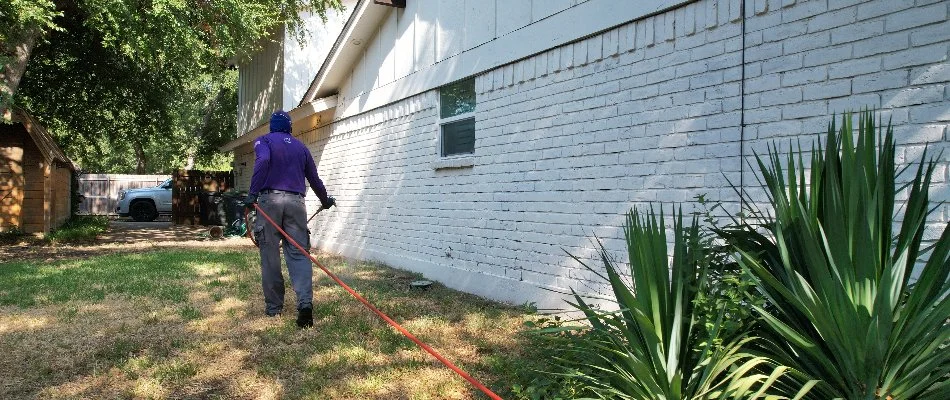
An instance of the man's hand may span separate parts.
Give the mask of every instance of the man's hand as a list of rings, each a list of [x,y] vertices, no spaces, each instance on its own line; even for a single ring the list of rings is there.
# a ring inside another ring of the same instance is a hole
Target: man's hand
[[[257,197],[259,197],[255,194],[248,194],[248,195],[244,201],[244,207],[253,209],[254,207],[253,205],[258,202],[257,201]]]
[[[327,201],[326,202],[322,202],[322,208],[324,209],[328,209],[332,207],[336,204],[335,199],[334,197],[328,197]]]

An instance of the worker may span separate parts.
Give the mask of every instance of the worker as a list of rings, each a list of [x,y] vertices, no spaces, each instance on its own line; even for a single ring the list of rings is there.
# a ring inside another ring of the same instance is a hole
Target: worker
[[[305,249],[310,249],[310,233],[307,226],[305,199],[305,180],[318,197],[324,209],[335,206],[335,199],[327,195],[327,190],[318,175],[314,159],[308,148],[292,135],[292,123],[289,113],[278,111],[272,114],[270,121],[270,132],[254,140],[255,162],[251,183],[245,206],[252,208],[254,203],[292,238]],[[260,250],[263,295],[265,302],[265,314],[274,318],[283,312],[284,298],[284,282],[281,272],[280,250],[281,234],[269,221],[259,216],[256,220],[253,232]],[[300,329],[313,327],[313,268],[308,256],[283,239],[283,251],[292,287],[296,295],[297,325]]]

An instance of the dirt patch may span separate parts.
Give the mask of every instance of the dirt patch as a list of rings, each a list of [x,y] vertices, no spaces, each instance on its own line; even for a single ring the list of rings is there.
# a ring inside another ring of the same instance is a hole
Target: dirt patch
[[[160,248],[183,247],[254,247],[250,239],[242,237],[228,237],[220,239],[211,238],[209,232],[211,226],[174,225],[168,221],[150,222],[136,222],[121,220],[110,221],[109,229],[92,242],[80,244],[50,244],[36,239],[25,239],[17,243],[0,246],[0,263],[21,260],[40,260],[48,262],[109,254],[146,251]]]

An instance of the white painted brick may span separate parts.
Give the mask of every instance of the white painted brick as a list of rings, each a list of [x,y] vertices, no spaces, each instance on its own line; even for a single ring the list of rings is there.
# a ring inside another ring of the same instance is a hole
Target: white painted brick
[[[768,122],[774,122],[782,120],[782,111],[781,107],[770,107],[768,108],[759,108],[747,110],[745,114],[745,122],[748,124],[758,124]]]
[[[865,20],[892,13],[914,7],[915,0],[890,0],[888,1],[874,1],[861,4],[857,6],[859,20]]]
[[[845,7],[851,6],[869,1],[867,0],[828,0],[829,6],[829,10],[834,10]]]
[[[760,61],[769,59],[783,55],[782,44],[780,43],[769,43],[749,48],[746,52],[746,62]],[[694,59],[700,59],[704,57],[694,57]]]
[[[922,47],[917,47],[902,51],[885,55],[883,61],[883,69],[888,70],[916,66],[940,62],[947,60],[948,43],[939,43]]]
[[[938,122],[943,122],[950,121],[950,107],[948,107],[944,104],[935,104],[933,105],[925,105],[912,108],[910,114],[910,122],[917,124],[930,124]]]
[[[933,145],[934,143],[943,141],[945,138],[946,124],[939,125],[908,125],[896,127],[894,134],[895,141],[898,145],[919,144],[928,144]],[[910,159],[919,160],[921,156],[911,156]]]
[[[825,1],[801,1],[801,2],[792,2],[793,7],[788,6],[780,12],[782,13],[783,22],[788,22],[797,21],[813,17],[821,14],[827,11],[827,7]]]
[[[689,89],[698,89],[720,84],[723,82],[723,73],[720,71],[713,71],[694,76],[689,79]]]
[[[581,40],[573,44],[573,66],[577,67],[584,65],[588,62],[588,50],[589,40]]]
[[[797,119],[816,116],[821,116],[828,115],[827,104],[825,101],[813,101],[811,102],[798,103],[791,105],[787,105],[782,108],[782,119]]]
[[[753,18],[746,19],[747,31],[749,32],[762,31],[776,27],[782,24],[782,16],[780,12],[773,13],[769,13],[758,15]]]
[[[917,7],[904,11],[887,15],[885,19],[887,31],[892,32],[908,29],[933,23],[942,22],[946,21],[948,17],[948,10],[946,5],[942,3],[924,7]]]
[[[911,88],[904,88],[900,89],[895,92],[886,92],[882,93],[882,98],[884,103],[883,107],[887,108],[896,107],[902,107],[939,102],[944,99],[944,96],[947,85],[940,85],[936,86],[931,86]]]
[[[877,73],[853,78],[852,89],[853,93],[863,93],[907,86],[908,80],[907,71],[902,70]]]
[[[870,58],[866,58],[846,61],[830,65],[828,68],[829,78],[833,79],[850,77],[872,73],[881,71],[882,60],[878,57],[874,57]]]
[[[792,55],[783,56],[770,59],[763,62],[762,65],[761,73],[765,75],[780,72],[801,69],[804,63],[804,56],[801,54],[790,54]]]
[[[858,14],[869,23],[883,22],[885,32],[899,25],[912,8],[893,14],[883,0],[770,0],[758,4],[768,8],[761,16],[749,11],[745,72],[747,96],[741,100],[739,0],[702,0],[675,11],[625,25],[573,45],[552,49],[512,65],[502,66],[477,77],[478,101],[475,168],[434,170],[429,165],[437,153],[436,90],[337,122],[306,141],[312,146],[328,187],[350,206],[322,221],[314,242],[331,251],[343,243],[360,243],[365,254],[398,254],[394,266],[412,268],[424,262],[508,280],[531,279],[539,285],[569,285],[583,278],[569,259],[552,255],[562,247],[595,261],[597,254],[587,239],[593,231],[602,234],[611,252],[623,253],[622,212],[633,205],[656,201],[688,201],[699,192],[721,197],[735,213],[739,205],[723,174],[736,183],[741,172],[746,172],[747,191],[761,198],[746,164],[740,168],[739,151],[763,150],[774,138],[783,150],[789,141],[809,143],[825,130],[831,113],[877,106],[885,118],[892,117],[901,141],[900,162],[919,156],[925,142],[946,148],[950,108],[950,67],[945,20],[862,39],[854,24]],[[669,15],[675,17],[675,41],[652,42],[667,31]],[[942,162],[939,183],[946,186],[950,154]],[[740,134],[740,102],[745,101],[746,133]],[[579,201],[591,204],[587,211],[570,207]],[[363,98],[342,94],[344,105]],[[946,0],[918,3],[937,4],[947,9]],[[510,239],[515,230],[519,232],[519,243]],[[832,38],[847,43],[833,47]],[[663,25],[654,33],[654,22]]]
[[[733,22],[738,21],[742,18],[742,13],[741,6],[742,0],[729,0],[729,21]]]
[[[704,3],[700,3],[705,5],[706,24],[705,29],[716,27],[719,23],[719,6],[720,0],[709,0]]]
[[[803,92],[803,100],[807,101],[819,99],[826,99],[850,95],[851,93],[851,80],[834,80],[832,81],[824,82],[807,85],[802,86]]]
[[[693,60],[706,59],[721,55],[724,53],[724,42],[713,42],[708,44],[698,47],[692,50],[691,57]]]
[[[637,28],[636,33],[636,47],[641,49],[653,45],[653,39],[654,33],[653,31],[654,17],[650,17],[637,22],[636,24]]]
[[[784,54],[792,54],[828,46],[831,43],[830,38],[830,32],[826,31],[822,31],[788,38],[783,41],[783,50]]]
[[[679,8],[674,12],[668,12],[656,17],[662,19],[662,25],[657,25],[656,38],[657,42],[674,40],[676,35],[675,30],[675,19],[674,14],[682,12],[683,8]]]
[[[685,7],[684,20],[678,22],[677,29],[683,28],[685,35],[694,35],[696,32],[697,22],[697,13],[698,3],[689,4]]]
[[[802,89],[797,87],[793,88],[786,88],[765,92],[761,94],[761,106],[767,106],[793,103],[802,101]]]
[[[884,21],[880,20],[861,22],[833,29],[831,32],[831,38],[832,44],[840,44],[874,37],[884,33]]]
[[[603,35],[596,35],[588,39],[587,38],[588,53],[587,58],[588,62],[592,62],[600,60],[603,58]]]
[[[786,87],[791,86],[797,86],[810,83],[825,81],[828,78],[827,67],[823,66],[815,67],[789,71],[782,73],[782,86]]]
[[[619,28],[615,28],[604,33],[603,35],[602,52],[604,58],[616,55],[618,51],[619,35]]]
[[[781,122],[766,123],[758,126],[758,138],[771,138],[783,136],[794,136],[802,133],[802,123],[798,121],[779,121]]]
[[[803,36],[808,31],[808,27],[805,21],[798,21],[794,22],[788,22],[762,32],[762,40],[765,42],[772,42],[781,41],[790,38]]]
[[[844,98],[828,100],[830,101],[828,106],[829,112],[837,114],[849,111],[859,111],[868,108],[879,108],[881,104],[880,94],[871,93],[869,94],[854,95]]]
[[[856,58],[902,50],[909,47],[909,34],[905,31],[879,36],[866,40],[856,42],[853,47],[854,51],[853,56]]]
[[[827,64],[834,63],[850,59],[852,56],[852,44],[846,44],[837,46],[820,49],[812,50],[804,53],[804,59],[803,66],[808,67]]]
[[[910,73],[911,85],[919,85],[931,83],[935,83],[950,82],[950,63],[944,62],[943,63],[913,68]]]
[[[910,35],[911,45],[914,46],[921,46],[933,43],[944,42],[950,40],[950,19],[946,19],[941,23],[912,30]]]
[[[828,30],[834,28],[850,25],[856,22],[857,18],[857,9],[855,6],[835,11],[821,14],[809,19],[808,24],[808,32],[818,32]]]

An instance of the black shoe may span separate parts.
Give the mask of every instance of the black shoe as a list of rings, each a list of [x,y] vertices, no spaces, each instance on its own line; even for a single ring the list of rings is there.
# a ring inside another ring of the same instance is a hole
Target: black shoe
[[[313,327],[312,308],[302,308],[298,310],[296,323],[299,328],[308,328]]]
[[[277,317],[281,316],[282,312],[280,311],[265,311],[265,315],[268,317]]]

